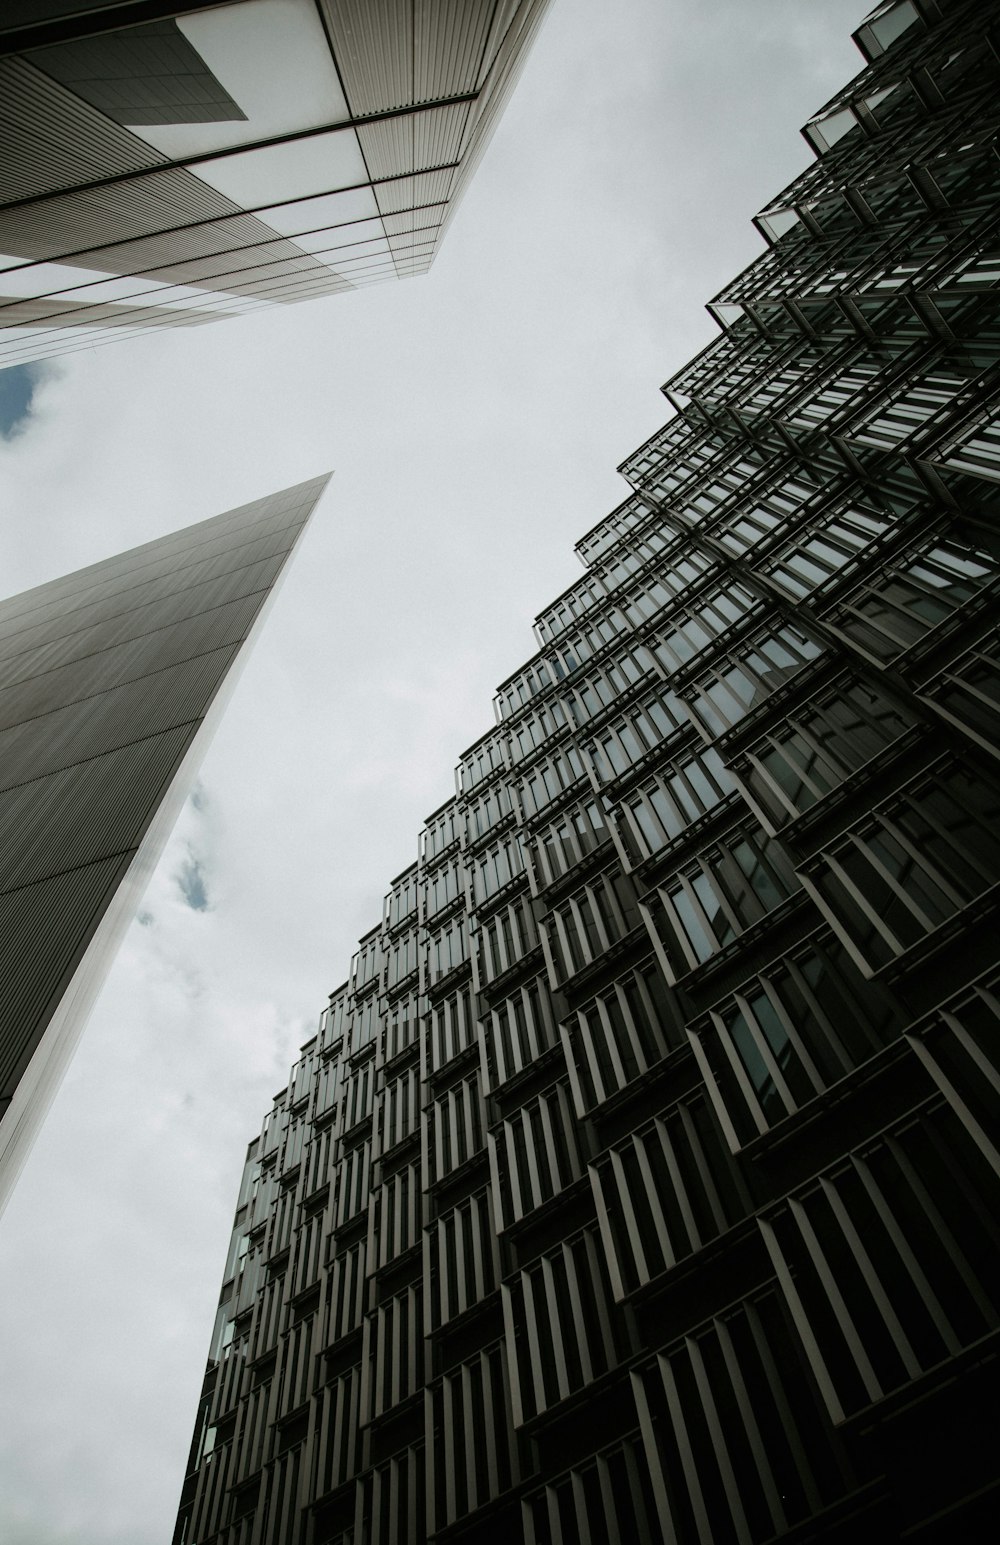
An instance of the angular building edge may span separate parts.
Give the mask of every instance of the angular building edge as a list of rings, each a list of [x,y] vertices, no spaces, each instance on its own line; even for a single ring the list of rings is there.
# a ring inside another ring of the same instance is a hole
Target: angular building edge
[[[116,955],[197,776],[200,767],[289,570],[289,563],[331,478],[331,472],[277,492],[284,495],[313,489],[311,510],[300,527],[229,668],[207,700],[200,721],[174,769],[164,768],[164,795],[149,812],[147,827],[137,847],[123,862],[91,915],[92,931],[66,963],[62,979],[51,999],[54,1006],[44,1031],[0,1119],[0,1213],[1,1217],[79,1043]],[[258,501],[167,535],[163,540],[175,539],[254,507]],[[157,547],[155,540],[118,556],[122,559]]]

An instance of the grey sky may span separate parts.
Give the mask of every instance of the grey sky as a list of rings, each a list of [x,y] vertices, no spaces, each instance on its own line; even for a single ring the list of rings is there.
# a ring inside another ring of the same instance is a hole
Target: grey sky
[[[257,316],[76,354],[39,386],[26,432],[0,444],[0,590],[7,594],[324,471],[335,472],[203,768],[200,800],[188,804],[0,1230],[0,1539],[11,1545],[167,1545],[173,1524],[245,1146],[348,963],[358,934],[377,922],[388,881],[412,860],[421,819],[451,794],[457,755],[492,724],[492,689],[532,653],[531,618],[580,573],[571,544],[626,495],[614,467],[668,416],[657,386],[716,332],[702,304],[762,248],[748,221],[810,158],[797,129],[862,63],[848,36],[865,11],[860,0],[557,0],[430,276]]]

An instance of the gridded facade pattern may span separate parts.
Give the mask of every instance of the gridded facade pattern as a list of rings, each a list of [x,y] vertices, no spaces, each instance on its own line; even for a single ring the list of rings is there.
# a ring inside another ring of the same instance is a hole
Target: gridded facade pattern
[[[497,694],[498,724],[461,758],[456,795],[426,821],[416,862],[392,883],[381,925],[368,934],[250,1151],[176,1537],[184,1545],[393,1545],[424,1540],[534,1544],[988,1539],[997,1496],[995,1403],[998,1338],[1000,755],[998,71],[996,6],[904,0],[878,9],[857,34],[866,68],[806,129],[818,159],[760,219],[768,251],[713,303],[722,334],[665,388],[676,414],[622,469],[633,492],[577,546],[587,572],[537,620],[539,651]]]
[[[0,1205],[5,1201],[72,1050],[122,929],[128,924],[197,769],[210,731],[292,550],[327,481],[321,477],[205,521],[0,603]]]
[[[163,327],[202,325],[232,315],[427,271],[457,200],[483,151],[539,24],[546,0],[238,0],[115,3],[108,0],[67,8],[56,0],[40,0],[0,16],[0,139],[0,367]]]

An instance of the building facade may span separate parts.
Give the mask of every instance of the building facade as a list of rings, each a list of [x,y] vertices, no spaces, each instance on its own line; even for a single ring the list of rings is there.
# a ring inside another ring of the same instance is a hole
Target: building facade
[[[0,368],[163,327],[187,326],[427,271],[458,199],[484,148],[545,9],[545,0],[256,0],[91,0],[9,0],[0,19],[0,85],[4,151],[0,182]]]
[[[461,757],[456,793],[425,822],[416,861],[402,872],[249,1150],[174,1545],[399,1545],[417,1541],[714,1545],[771,1541],[976,1541],[992,1537],[996,1517],[1000,1028],[1000,383],[998,7],[975,0],[894,0],[858,30],[865,68],[805,129],[817,159],[758,219],[768,250],[712,303],[721,335],[665,387],[674,416],[623,465],[629,496],[577,545],[586,572],[537,619],[537,652],[497,693],[497,724]]]
[[[77,1041],[113,954],[150,877],[280,577],[327,480],[321,477],[192,526],[0,603],[0,1208],[5,1203]]]

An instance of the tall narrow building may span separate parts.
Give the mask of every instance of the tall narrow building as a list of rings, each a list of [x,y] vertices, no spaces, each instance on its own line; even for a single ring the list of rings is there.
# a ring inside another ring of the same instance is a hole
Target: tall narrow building
[[[267,0],[75,0],[8,0],[0,17],[0,85],[4,152],[0,175],[0,368],[163,327],[188,326],[428,271],[444,230],[514,84],[548,0]]]
[[[75,1046],[108,966],[193,781],[201,758],[293,549],[326,483],[321,477],[156,540],[0,603],[0,1207],[4,1204]]]
[[[478,1545],[954,1541],[992,1539],[998,1495],[1000,959],[1000,315],[997,6],[977,0],[894,0],[859,27],[863,71],[805,127],[817,159],[757,220],[768,250],[712,303],[721,335],[665,387],[673,417],[623,465],[629,496],[577,545],[586,572],[537,619],[537,652],[497,693],[497,723],[461,757],[456,792],[434,814],[248,1153],[175,1545]]]

